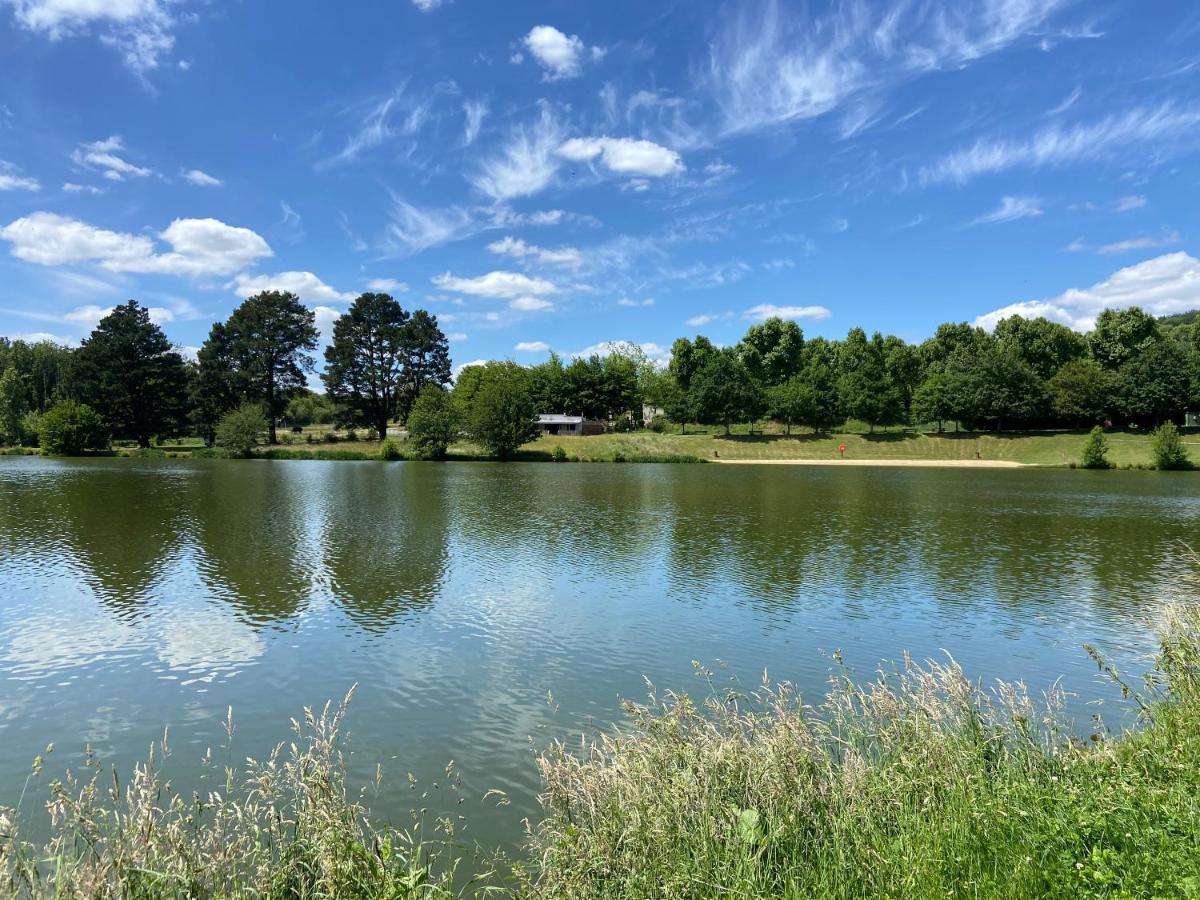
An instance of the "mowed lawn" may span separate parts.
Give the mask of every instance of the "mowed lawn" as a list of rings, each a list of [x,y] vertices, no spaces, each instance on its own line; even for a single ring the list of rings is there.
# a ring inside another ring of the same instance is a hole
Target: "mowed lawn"
[[[853,433],[783,435],[663,434],[643,432],[582,437],[544,437],[525,446],[524,450],[549,453],[560,445],[569,456],[590,460],[611,459],[618,452],[627,457],[656,454],[687,454],[703,459],[839,459],[839,444],[846,446],[845,459],[973,460],[977,458],[1040,465],[1066,465],[1079,460],[1087,432],[987,434],[969,433],[923,434],[897,431],[872,434]],[[1151,464],[1149,435],[1115,433],[1109,435],[1109,460],[1118,466]],[[1185,442],[1193,458],[1200,463],[1200,435],[1185,435]]]

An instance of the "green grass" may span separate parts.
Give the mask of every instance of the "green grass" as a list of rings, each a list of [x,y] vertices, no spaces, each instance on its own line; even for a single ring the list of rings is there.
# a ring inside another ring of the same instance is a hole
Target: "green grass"
[[[953,663],[906,666],[866,686],[840,678],[820,708],[807,707],[788,687],[765,684],[751,695],[716,683],[706,705],[676,695],[629,707],[631,727],[585,746],[556,746],[541,759],[546,816],[534,829],[522,887],[529,896],[592,898],[1022,897],[1200,897],[1200,615],[1195,608],[1179,612],[1163,640],[1156,683],[1142,698],[1141,728],[1111,739],[1100,729],[1079,742],[1059,720],[1054,703],[1039,709],[1018,685],[985,693]]]
[[[838,677],[820,706],[808,706],[788,686],[765,683],[752,692],[696,666],[708,685],[707,702],[671,695],[628,706],[629,726],[581,743],[554,744],[540,758],[544,815],[530,826],[525,857],[480,871],[487,852],[466,853],[456,835],[460,823],[444,818],[426,832],[418,815],[408,830],[373,825],[359,793],[348,789],[338,734],[347,703],[306,714],[291,742],[241,769],[213,767],[210,793],[184,796],[173,791],[163,773],[167,738],[126,778],[100,769],[89,756],[85,771],[51,785],[52,838],[36,845],[20,839],[15,813],[0,809],[0,892],[25,897],[154,898],[441,898],[490,894],[530,898],[860,898],[1200,897],[1200,607],[1187,606],[1165,615],[1156,669],[1140,693],[1097,660],[1141,712],[1136,727],[1113,737],[1098,722],[1081,738],[1062,720],[1060,695],[1035,704],[1019,684],[984,691],[954,663],[905,664],[869,683]],[[460,790],[450,768],[445,789]]]

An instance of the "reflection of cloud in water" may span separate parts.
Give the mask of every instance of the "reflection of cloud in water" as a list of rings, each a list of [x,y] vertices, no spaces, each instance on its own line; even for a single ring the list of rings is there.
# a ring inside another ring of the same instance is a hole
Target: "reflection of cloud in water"
[[[72,669],[97,666],[118,667],[144,664],[150,657],[162,662],[170,673],[187,676],[183,684],[230,676],[265,653],[265,643],[252,629],[229,616],[211,610],[162,612],[153,620],[131,625],[105,617],[78,619],[40,616],[11,625],[7,630],[10,637],[7,647],[0,648],[0,661],[13,679],[30,680],[49,678]]]

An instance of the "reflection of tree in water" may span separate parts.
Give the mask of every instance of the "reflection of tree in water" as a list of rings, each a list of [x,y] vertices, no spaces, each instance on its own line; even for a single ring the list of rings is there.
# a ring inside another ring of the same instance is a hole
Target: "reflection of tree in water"
[[[46,561],[48,571],[63,557],[83,570],[83,578],[101,602],[122,617],[136,616],[152,598],[156,582],[179,550],[181,527],[180,511],[185,505],[184,481],[160,466],[131,465],[123,461],[97,461],[88,463],[51,464],[55,470],[44,477],[22,479],[0,505],[0,529],[6,542],[15,541],[14,550],[32,553]]]
[[[305,558],[305,544],[325,479],[314,479],[303,463],[289,464],[230,461],[209,463],[192,471],[185,508],[199,553],[198,570],[212,591],[236,609],[249,623],[261,624],[295,617],[307,604],[312,582],[312,572],[320,560]]]
[[[336,601],[353,621],[368,631],[383,631],[408,614],[428,608],[438,596],[448,568],[448,514],[443,465],[351,465],[334,463],[325,473],[322,543],[325,567]]]
[[[671,511],[666,498],[669,489],[664,467],[595,465],[538,465],[516,463],[502,464],[455,465],[451,484],[455,535],[465,546],[481,577],[510,577],[514,568],[542,581],[568,575],[574,580],[591,577],[638,576],[647,565],[656,565],[655,551]]]

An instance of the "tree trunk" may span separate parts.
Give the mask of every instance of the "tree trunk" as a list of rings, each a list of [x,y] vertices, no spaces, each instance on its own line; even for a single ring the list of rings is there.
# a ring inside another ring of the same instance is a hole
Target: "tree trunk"
[[[385,413],[377,420],[376,427],[379,439],[381,442],[387,438],[387,417]]]

